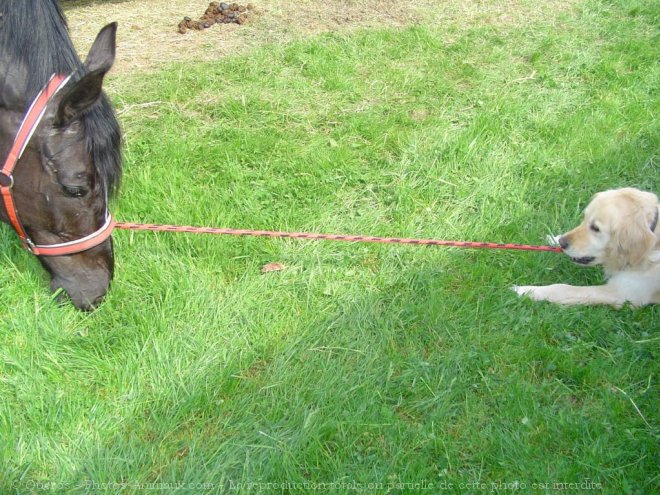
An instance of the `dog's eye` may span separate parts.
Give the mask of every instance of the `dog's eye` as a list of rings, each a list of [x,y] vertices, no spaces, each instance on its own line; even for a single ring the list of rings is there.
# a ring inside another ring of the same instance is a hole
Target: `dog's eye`
[[[590,226],[590,228],[593,232],[597,233],[600,232],[600,228],[595,224],[593,222]]]

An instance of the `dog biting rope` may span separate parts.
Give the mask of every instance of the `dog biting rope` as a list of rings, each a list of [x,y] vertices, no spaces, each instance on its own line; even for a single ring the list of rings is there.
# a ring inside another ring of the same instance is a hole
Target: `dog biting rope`
[[[405,238],[352,235],[276,231],[201,227],[138,223],[116,222],[114,227],[118,229],[129,230],[163,232],[182,232],[198,234],[232,235],[239,236],[257,236],[273,238],[284,238],[314,240],[328,240],[352,242],[422,245],[443,246],[463,248],[499,249],[512,250],[541,251],[561,252],[561,247],[505,243],[458,241],[430,239]]]

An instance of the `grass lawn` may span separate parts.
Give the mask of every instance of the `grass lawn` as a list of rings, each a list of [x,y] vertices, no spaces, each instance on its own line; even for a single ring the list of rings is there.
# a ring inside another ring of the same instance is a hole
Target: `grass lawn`
[[[601,271],[580,269],[556,253],[506,252],[142,233],[116,232],[117,276],[106,303],[91,315],[52,302],[39,262],[23,251],[9,227],[0,228],[0,493],[112,494],[173,493],[659,493],[659,309],[564,308],[518,298],[509,288],[512,284],[599,283]],[[587,1],[569,9],[556,20],[505,26],[419,25],[402,29],[370,29],[266,46],[239,57],[171,66],[159,73],[123,75],[112,96],[125,131],[125,181],[113,208],[116,218],[128,221],[544,244],[546,235],[574,227],[593,192],[624,185],[659,192],[659,6],[650,0]],[[282,271],[261,274],[262,265],[282,262]]]

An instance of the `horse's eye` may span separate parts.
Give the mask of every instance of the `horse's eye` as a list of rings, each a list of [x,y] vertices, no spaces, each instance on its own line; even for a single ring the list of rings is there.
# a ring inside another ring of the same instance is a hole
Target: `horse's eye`
[[[76,198],[80,198],[86,196],[88,192],[86,188],[79,186],[62,186],[65,194],[70,197]]]

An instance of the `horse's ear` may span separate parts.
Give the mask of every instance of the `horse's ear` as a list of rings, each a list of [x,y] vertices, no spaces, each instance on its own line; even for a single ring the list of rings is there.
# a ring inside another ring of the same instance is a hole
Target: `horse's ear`
[[[111,23],[104,27],[99,33],[89,52],[84,64],[87,73],[67,90],[60,100],[55,119],[55,125],[61,127],[67,126],[83,112],[97,101],[102,91],[103,78],[113,64],[115,55],[115,44],[117,23]]]
[[[110,69],[114,61],[115,55],[116,39],[117,23],[113,22],[103,27],[97,36],[88,54],[84,64],[87,71],[91,72],[102,69],[106,72]]]

